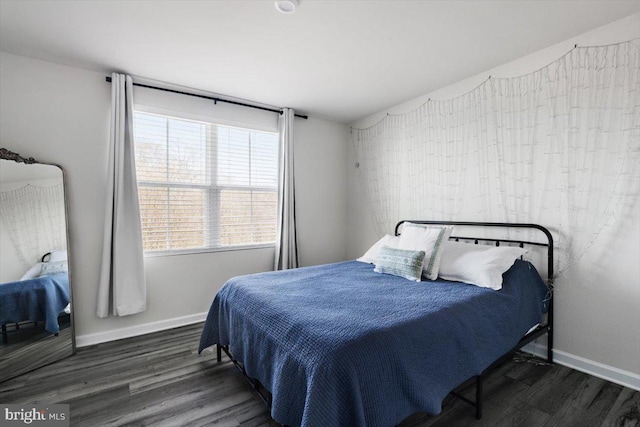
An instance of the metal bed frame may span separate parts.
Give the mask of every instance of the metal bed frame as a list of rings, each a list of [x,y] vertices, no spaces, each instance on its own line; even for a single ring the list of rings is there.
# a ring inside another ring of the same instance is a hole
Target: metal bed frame
[[[548,229],[538,224],[522,223],[481,222],[461,221],[436,221],[414,220],[404,220],[397,223],[394,234],[398,236],[401,225],[406,222],[417,224],[438,225],[446,225],[472,227],[519,229],[536,229],[545,235],[547,242],[539,242],[507,239],[484,237],[468,237],[451,235],[450,240],[461,241],[472,241],[476,244],[483,242],[490,242],[499,247],[501,243],[516,244],[521,247],[528,245],[546,248],[547,254],[547,278],[546,282],[549,289],[548,309],[546,323],[538,325],[535,329],[527,334],[511,349],[497,359],[480,374],[470,378],[453,390],[450,394],[475,408],[475,415],[477,419],[481,419],[483,406],[483,383],[485,378],[496,368],[511,358],[519,350],[524,346],[547,333],[547,354],[546,361],[553,364],[553,286],[554,272],[553,237]],[[241,363],[232,356],[228,345],[216,344],[217,361],[222,362],[222,351],[226,354],[234,365],[248,381],[266,405],[271,409],[272,399],[270,392],[263,387],[258,380],[249,377]],[[475,400],[468,399],[457,391],[466,387],[475,381]]]
[[[480,222],[404,220],[396,224],[395,235],[399,235],[399,229],[404,222],[433,225],[446,225],[476,227],[518,229],[533,229],[541,231],[547,239],[547,243],[495,238],[485,238],[458,236],[453,235],[448,239],[458,241],[473,241],[476,245],[480,242],[492,242],[499,247],[501,243],[516,244],[521,247],[527,245],[543,247],[547,249],[547,278],[546,282],[549,289],[548,309],[546,323],[538,325],[535,329],[527,334],[512,348],[486,368],[481,374],[468,379],[450,393],[457,398],[475,407],[475,415],[477,419],[481,419],[483,406],[483,381],[494,369],[508,360],[521,348],[547,333],[547,363],[553,363],[553,291],[554,269],[553,237],[548,229],[538,224],[520,223]],[[461,389],[475,382],[475,401],[462,396],[457,390]]]

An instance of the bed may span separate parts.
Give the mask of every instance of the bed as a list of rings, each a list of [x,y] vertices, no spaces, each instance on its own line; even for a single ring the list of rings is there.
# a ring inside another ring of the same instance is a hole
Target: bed
[[[3,329],[3,338],[6,342],[6,325],[12,323],[44,321],[45,330],[52,334],[58,334],[60,330],[58,317],[65,309],[69,305],[70,299],[68,272],[54,274],[23,280],[0,284],[0,324]]]
[[[475,406],[478,419],[482,414],[482,383],[485,376],[520,347],[546,333],[551,362],[552,332],[552,301],[549,288],[553,272],[553,240],[547,229],[534,224],[410,221],[414,223],[456,225],[487,228],[526,228],[541,231],[547,241],[522,241],[469,236],[451,236],[453,240],[539,246],[547,251],[549,284],[544,282],[531,263],[518,259],[504,275],[502,290],[498,291],[440,279],[426,282],[411,282],[399,277],[374,272],[369,264],[353,261],[238,277],[229,280],[214,299],[202,333],[199,351],[216,344],[218,361],[223,350],[256,388],[270,407],[273,419],[284,425],[314,426],[318,425],[393,426],[415,412],[440,413],[443,399],[459,386],[472,380],[476,383],[476,401],[457,396]]]

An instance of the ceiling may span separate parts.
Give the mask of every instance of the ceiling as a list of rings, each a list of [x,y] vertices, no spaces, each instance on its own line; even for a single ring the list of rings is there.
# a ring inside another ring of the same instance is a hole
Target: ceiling
[[[78,67],[107,72],[116,71],[278,106],[289,106],[300,112],[346,123],[455,82],[640,11],[640,1],[579,1],[573,0],[537,1],[355,1],[301,0],[297,12],[287,15],[277,12],[271,0],[187,1],[117,1],[113,0],[67,1],[0,0],[0,50]]]

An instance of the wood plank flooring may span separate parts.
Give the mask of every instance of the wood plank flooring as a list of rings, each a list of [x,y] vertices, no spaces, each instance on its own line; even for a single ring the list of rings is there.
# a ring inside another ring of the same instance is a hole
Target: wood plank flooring
[[[9,343],[5,345],[0,345],[0,383],[8,379],[29,371],[36,367],[46,365],[71,355],[73,351],[72,344],[72,337],[71,328],[68,326],[60,331],[58,336],[49,333],[44,331],[44,323],[41,324],[42,333],[17,337],[15,333],[9,335]]]
[[[225,356],[222,363],[217,363],[212,350],[198,356],[197,347],[202,323],[172,330],[80,349],[77,355],[0,384],[0,403],[69,403],[71,410],[71,426],[240,426],[278,426],[270,417],[268,410],[246,381]],[[483,419],[475,421],[473,408],[452,397],[446,398],[440,415],[414,414],[402,422],[400,426],[452,426],[495,427],[506,426],[575,427],[608,426],[625,427],[640,426],[640,393],[559,365],[545,366],[509,361],[495,371],[485,382],[485,405]],[[473,390],[469,388],[462,393],[471,398]]]

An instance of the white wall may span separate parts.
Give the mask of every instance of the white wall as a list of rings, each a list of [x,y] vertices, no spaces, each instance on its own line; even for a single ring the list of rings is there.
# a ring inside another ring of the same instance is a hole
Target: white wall
[[[640,387],[640,291],[640,204],[637,200],[625,218],[619,218],[619,229],[615,241],[600,241],[601,249],[588,254],[581,267],[572,270],[558,280],[556,286],[556,338],[555,349],[572,364],[579,358],[588,359],[584,363],[595,369],[602,363],[609,374],[617,369],[626,370],[625,377],[637,382],[636,389]],[[370,126],[389,113],[403,113],[414,109],[429,99],[448,99],[462,94],[474,88],[489,76],[504,77],[515,76],[533,71],[562,56],[576,44],[584,46],[622,42],[640,37],[640,14],[635,14],[624,19],[519,59],[483,73],[359,120],[352,126],[360,128]],[[349,258],[359,257],[377,238],[362,193],[354,165],[355,155],[350,142],[347,163],[348,179],[348,243],[347,254]]]
[[[142,314],[120,318],[98,319],[95,315],[97,281],[99,276],[105,203],[103,199],[106,177],[109,115],[111,86],[105,82],[105,73],[90,71],[0,52],[0,143],[3,147],[45,162],[62,164],[67,173],[69,197],[71,273],[76,311],[76,333],[84,344],[196,320],[207,310],[216,292],[227,279],[235,275],[264,271],[272,268],[274,252],[273,248],[145,258],[148,287],[148,310]],[[308,121],[296,120],[296,144],[295,149],[300,258],[303,265],[309,265],[344,260],[346,255],[346,173],[344,166],[347,142],[347,126],[311,117]]]

